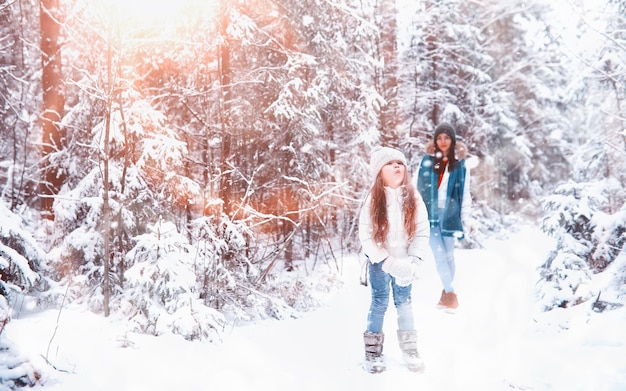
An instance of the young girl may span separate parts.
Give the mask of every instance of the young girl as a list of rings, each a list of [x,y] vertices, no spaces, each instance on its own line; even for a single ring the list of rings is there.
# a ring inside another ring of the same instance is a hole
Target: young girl
[[[436,265],[443,287],[438,307],[454,311],[458,306],[458,300],[453,284],[455,273],[455,265],[454,252],[456,238],[460,239],[464,238],[462,221],[467,221],[471,201],[470,190],[470,171],[465,165],[466,147],[461,143],[457,143],[455,130],[450,123],[441,123],[435,129],[433,141],[427,145],[427,153],[423,158],[418,171],[417,186],[427,207],[431,229],[430,244],[435,259]]]
[[[378,373],[386,370],[382,354],[384,338],[383,323],[391,292],[397,311],[397,335],[403,357],[409,369],[416,372],[424,370],[424,366],[417,349],[417,336],[414,325],[411,297],[412,282],[416,277],[417,266],[428,250],[429,230],[426,207],[419,194],[410,182],[406,166],[406,159],[402,152],[388,147],[375,147],[371,157],[370,170],[375,182],[364,202],[359,218],[359,236],[363,251],[368,261],[369,280],[371,288],[371,304],[368,314],[366,331],[364,332],[365,356],[364,369],[371,373]]]

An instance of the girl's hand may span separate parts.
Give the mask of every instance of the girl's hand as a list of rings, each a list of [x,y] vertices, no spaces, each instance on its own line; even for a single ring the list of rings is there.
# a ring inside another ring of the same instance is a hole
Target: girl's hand
[[[396,278],[396,283],[401,286],[405,286],[410,285],[413,279],[413,272],[411,262],[408,257],[400,257],[398,258],[390,256],[382,263],[382,270],[386,272],[392,276]]]
[[[416,256],[409,256],[411,266],[412,276],[412,281],[417,281],[419,278],[419,271],[421,264],[422,266],[423,261],[422,259]]]

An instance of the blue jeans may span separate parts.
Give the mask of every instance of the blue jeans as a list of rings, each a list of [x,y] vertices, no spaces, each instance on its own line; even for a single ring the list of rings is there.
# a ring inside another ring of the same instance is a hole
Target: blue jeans
[[[371,305],[368,313],[367,328],[367,332],[378,333],[382,333],[384,318],[389,302],[390,290],[393,294],[394,304],[396,308],[398,317],[397,322],[399,330],[410,331],[414,331],[414,324],[411,297],[411,293],[412,285],[406,286],[400,286],[395,283],[395,278],[382,270],[382,265],[384,261],[375,264],[368,261],[369,276],[369,280],[371,288]]]
[[[455,266],[454,251],[456,238],[449,236],[443,236],[441,232],[441,223],[435,227],[431,226],[429,243],[433,253],[438,273],[444,288],[446,292],[454,292],[453,283],[455,272]],[[439,209],[439,216],[443,216],[443,209]]]

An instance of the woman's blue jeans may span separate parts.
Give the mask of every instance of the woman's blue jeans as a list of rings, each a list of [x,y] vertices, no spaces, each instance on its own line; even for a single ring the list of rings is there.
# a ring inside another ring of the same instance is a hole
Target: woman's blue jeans
[[[439,276],[446,292],[454,292],[453,283],[455,275],[455,266],[454,251],[456,238],[452,236],[443,236],[441,232],[441,223],[435,227],[431,226],[430,233],[430,239],[429,243],[432,250]],[[439,209],[439,216],[443,216],[443,209]]]
[[[414,323],[411,298],[411,293],[412,285],[406,286],[400,286],[395,283],[395,278],[382,270],[382,266],[383,262],[375,263],[368,262],[369,274],[369,279],[371,290],[371,304],[368,314],[367,331],[373,333],[381,333],[383,329],[384,317],[388,306],[390,293],[393,292],[393,298],[397,313],[398,330],[409,331],[414,331]]]

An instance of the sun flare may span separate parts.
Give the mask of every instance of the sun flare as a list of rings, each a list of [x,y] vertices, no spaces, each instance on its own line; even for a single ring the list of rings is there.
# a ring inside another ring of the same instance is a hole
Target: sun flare
[[[177,29],[184,28],[190,19],[202,17],[210,18],[216,14],[220,0],[101,0],[102,4],[107,8],[113,21],[123,29],[129,31],[142,31],[146,33],[154,33],[161,36],[170,34]]]

